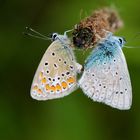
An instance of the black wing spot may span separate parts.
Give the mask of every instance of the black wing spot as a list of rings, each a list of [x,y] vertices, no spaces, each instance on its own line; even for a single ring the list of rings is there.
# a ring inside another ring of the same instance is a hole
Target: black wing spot
[[[87,87],[87,85],[84,85],[84,87]]]
[[[73,69],[73,66],[70,66],[71,69]]]
[[[49,81],[51,81],[51,78],[48,78]]]
[[[53,51],[52,55],[55,56],[55,53]]]
[[[122,77],[120,77],[120,80],[122,80]]]
[[[66,72],[66,75],[69,75],[70,73],[71,72]]]
[[[54,66],[55,67],[57,68],[57,65],[55,63]]]
[[[48,62],[45,62],[45,65],[48,65]]]

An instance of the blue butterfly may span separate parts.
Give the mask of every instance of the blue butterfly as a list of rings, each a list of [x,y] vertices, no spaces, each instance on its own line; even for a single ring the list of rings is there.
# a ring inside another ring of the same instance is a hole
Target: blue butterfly
[[[90,55],[86,60],[85,62],[83,75],[79,81],[79,85],[82,89],[85,94],[93,100],[96,101],[104,103],[110,106],[121,110],[125,110],[130,109],[132,102],[132,91],[130,78],[125,58],[122,49],[125,43],[125,39],[120,37],[113,36],[110,32],[107,37],[97,44],[96,48],[92,51]]]

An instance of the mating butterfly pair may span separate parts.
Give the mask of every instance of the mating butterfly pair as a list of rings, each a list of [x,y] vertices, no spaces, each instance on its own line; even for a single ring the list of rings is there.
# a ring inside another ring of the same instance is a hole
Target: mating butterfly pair
[[[85,94],[93,100],[104,103],[110,106],[121,110],[125,110],[130,109],[132,101],[132,92],[130,79],[128,70],[125,58],[123,53],[122,48],[125,42],[123,38],[114,36],[112,33],[108,33],[108,36],[100,41],[93,50],[90,55],[85,61],[84,70],[80,80],[77,80],[77,74],[82,71],[82,66],[77,63],[73,52],[70,46],[71,42],[67,36],[65,31],[64,35],[60,35],[56,33],[53,34],[52,37],[53,42],[46,51],[40,63],[35,75],[32,85],[31,90],[31,94],[32,98],[39,100],[45,100],[59,98],[63,97],[69,94],[75,90],[79,87],[82,89]]]

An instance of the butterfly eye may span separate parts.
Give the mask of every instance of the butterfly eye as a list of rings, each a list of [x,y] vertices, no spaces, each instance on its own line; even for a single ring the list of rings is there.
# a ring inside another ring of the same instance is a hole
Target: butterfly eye
[[[122,45],[126,42],[125,38],[121,37],[123,38],[120,38],[118,39],[121,45]]]
[[[52,40],[55,41],[58,35],[57,33],[53,33],[52,36]]]
[[[50,36],[53,42],[54,41],[57,39],[58,33],[52,33]]]
[[[56,38],[57,34],[55,34],[54,33],[53,38]]]
[[[122,45],[123,41],[121,38],[120,39],[119,37],[119,41]]]

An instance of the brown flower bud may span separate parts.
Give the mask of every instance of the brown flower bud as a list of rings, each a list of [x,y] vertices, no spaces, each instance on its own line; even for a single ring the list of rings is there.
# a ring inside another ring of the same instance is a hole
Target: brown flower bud
[[[82,20],[76,25],[75,26],[73,33],[72,32],[73,37],[73,41],[74,47],[79,48],[90,48],[94,47],[94,45],[98,43],[101,39],[106,37],[107,33],[107,31],[112,32],[114,32],[121,28],[123,25],[123,23],[118,14],[116,10],[109,8],[102,8],[102,9],[94,11],[92,15]]]

